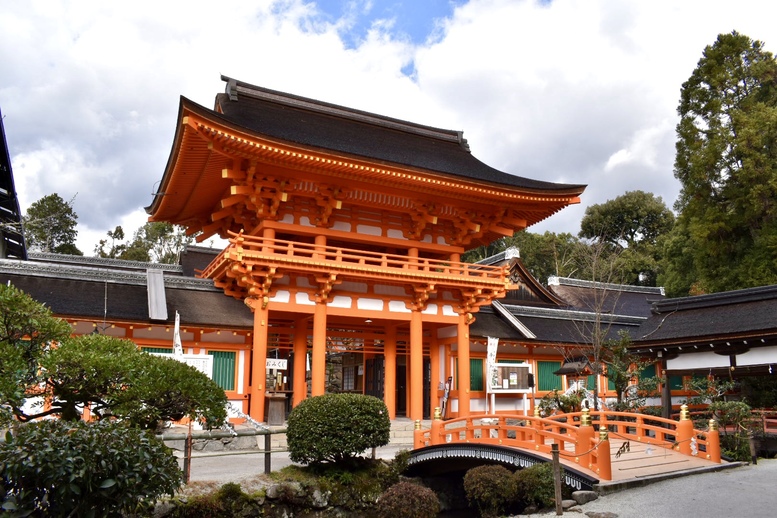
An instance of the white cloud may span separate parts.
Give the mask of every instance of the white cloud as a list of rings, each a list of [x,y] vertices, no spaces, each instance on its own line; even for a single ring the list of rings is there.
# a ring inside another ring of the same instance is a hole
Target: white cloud
[[[62,0],[58,2],[5,3],[0,21],[0,78],[0,101],[22,207],[53,191],[67,199],[75,193],[82,251],[91,252],[97,240],[117,225],[135,225],[165,167],[172,142],[179,95],[209,107],[222,87],[220,73],[267,87],[434,126],[463,130],[476,157],[507,172],[546,180],[589,184],[581,205],[561,212],[533,229],[576,232],[585,206],[610,200],[628,190],[642,189],[661,195],[670,207],[680,189],[672,174],[677,103],[681,86],[691,73],[706,46],[720,33],[735,30],[766,42],[767,49],[777,50],[777,4],[742,0],[735,5],[721,0],[672,2],[585,0],[555,0],[548,5],[532,0],[473,0],[458,6],[426,43],[418,46],[395,32],[390,19],[378,21],[356,39],[349,36],[354,18],[326,16],[309,0],[231,2],[228,9],[204,0],[112,2]]]

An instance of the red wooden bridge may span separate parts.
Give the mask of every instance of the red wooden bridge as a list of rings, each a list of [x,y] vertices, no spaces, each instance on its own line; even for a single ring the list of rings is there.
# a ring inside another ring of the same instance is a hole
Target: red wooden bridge
[[[547,418],[521,415],[485,414],[444,421],[438,416],[432,421],[430,429],[423,430],[417,421],[409,466],[410,472],[441,471],[441,464],[460,467],[489,462],[494,462],[521,467],[549,461],[553,443],[558,445],[568,484],[578,488],[588,488],[673,472],[720,465],[721,453],[716,422],[710,419],[707,430],[694,429],[687,407],[683,406],[679,421],[635,413],[584,410],[578,413],[563,414]]]

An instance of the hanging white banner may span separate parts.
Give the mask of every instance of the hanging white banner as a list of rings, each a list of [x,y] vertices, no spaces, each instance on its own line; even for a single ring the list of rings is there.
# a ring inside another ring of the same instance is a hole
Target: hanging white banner
[[[179,359],[183,358],[184,354],[180,333],[180,317],[178,312],[176,309],[175,320],[174,332],[173,339],[173,353],[175,357]]]
[[[496,366],[496,358],[499,339],[492,337],[488,337],[487,352],[487,362],[486,366],[487,382],[486,384],[487,388],[487,392],[491,392],[492,388],[498,384],[498,372]]]

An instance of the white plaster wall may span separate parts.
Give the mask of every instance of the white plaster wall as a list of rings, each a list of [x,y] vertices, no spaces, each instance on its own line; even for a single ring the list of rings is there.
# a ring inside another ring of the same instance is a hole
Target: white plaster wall
[[[667,370],[704,369],[722,367],[729,367],[729,357],[716,354],[713,352],[694,353],[684,354],[674,359],[667,360]]]
[[[777,346],[770,347],[761,347],[752,349],[746,353],[737,356],[736,361],[738,366],[772,364],[777,364]]]

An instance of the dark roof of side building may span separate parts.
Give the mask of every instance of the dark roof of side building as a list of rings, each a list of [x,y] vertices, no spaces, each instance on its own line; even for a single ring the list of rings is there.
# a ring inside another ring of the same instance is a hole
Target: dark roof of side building
[[[730,336],[742,336],[750,334],[777,333],[777,285],[773,285],[712,294],[663,300],[652,304],[652,314],[640,327],[637,338],[641,341],[655,342],[664,340],[687,341],[692,339],[704,341],[707,337],[724,338]]]
[[[647,317],[651,315],[651,303],[665,299],[664,289],[660,287],[649,287],[604,283],[560,277],[550,277],[548,281],[548,289],[557,296],[567,302],[571,308],[586,311]]]
[[[500,171],[482,162],[473,156],[461,131],[441,129],[383,116],[260,87],[223,76],[222,80],[227,82],[226,93],[216,95],[216,112],[208,110],[210,116],[216,116],[230,123],[254,132],[303,145],[330,150],[389,163],[415,167],[463,178],[540,191],[582,192],[586,185],[562,184],[525,178]],[[194,110],[197,104],[183,99]]]
[[[617,338],[619,331],[626,331],[633,334],[644,320],[644,317],[625,315],[597,315],[591,312],[571,310],[563,308],[550,308],[503,304],[507,310],[531,335],[527,336],[526,332],[513,326],[492,306],[483,306],[476,315],[476,320],[470,327],[470,335],[475,336],[489,336],[506,340],[515,340],[525,343],[551,343],[572,345],[590,343],[592,326],[601,318],[607,327],[606,338]]]
[[[31,254],[28,261],[0,259],[0,282],[12,284],[51,309],[55,316],[66,318],[86,318],[101,319],[107,314],[112,321],[174,323],[175,310],[179,312],[182,324],[207,327],[252,328],[253,320],[250,309],[239,300],[226,296],[214,286],[212,280],[196,278],[184,275],[184,268],[179,265],[167,265],[55,254]],[[162,271],[167,319],[160,321],[150,317],[149,288],[147,273],[149,269]],[[205,255],[204,249],[193,251]]]
[[[574,345],[590,343],[594,326],[599,324],[605,327],[605,338],[616,339],[622,330],[633,336],[650,313],[650,301],[664,297],[662,288],[648,288],[628,285],[606,284],[567,278],[551,277],[548,289],[534,278],[520,259],[519,251],[513,247],[476,263],[488,265],[508,265],[510,280],[514,287],[508,290],[504,298],[480,309],[470,329],[472,336],[488,336],[505,340],[515,340],[525,344],[534,343]]]

